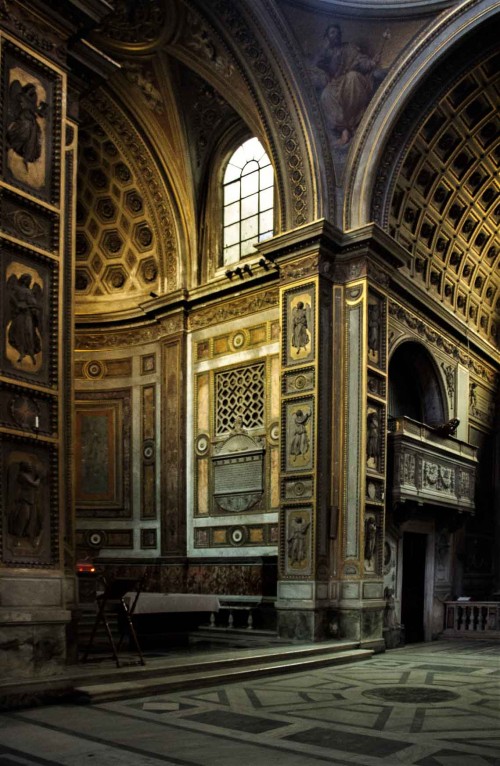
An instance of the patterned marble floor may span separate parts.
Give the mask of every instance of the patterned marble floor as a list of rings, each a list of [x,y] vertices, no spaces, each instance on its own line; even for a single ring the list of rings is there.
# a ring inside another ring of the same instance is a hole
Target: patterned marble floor
[[[397,649],[362,663],[275,676],[166,695],[108,703],[93,707],[53,706],[4,715],[0,722],[0,766],[34,766],[38,764],[113,766],[152,766],[160,763],[175,766],[307,766],[322,764],[372,766],[412,764],[419,766],[500,766],[500,642],[439,642]]]

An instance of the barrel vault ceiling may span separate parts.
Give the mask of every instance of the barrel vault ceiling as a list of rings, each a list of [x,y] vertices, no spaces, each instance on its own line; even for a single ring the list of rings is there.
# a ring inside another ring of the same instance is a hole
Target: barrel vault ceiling
[[[500,55],[491,57],[461,78],[436,105],[419,130],[405,154],[394,188],[388,226],[390,234],[412,254],[411,277],[422,287],[495,346],[500,346],[500,259],[499,236],[500,202],[498,167],[500,155],[500,129],[498,111],[500,96]]]

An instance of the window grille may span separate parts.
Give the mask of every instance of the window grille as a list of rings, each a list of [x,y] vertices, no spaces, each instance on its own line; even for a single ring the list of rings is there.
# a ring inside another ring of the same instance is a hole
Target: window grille
[[[236,419],[240,417],[244,429],[263,428],[265,423],[264,398],[265,374],[265,363],[259,363],[215,373],[215,387],[216,417],[215,432],[216,436],[229,433],[235,426]]]

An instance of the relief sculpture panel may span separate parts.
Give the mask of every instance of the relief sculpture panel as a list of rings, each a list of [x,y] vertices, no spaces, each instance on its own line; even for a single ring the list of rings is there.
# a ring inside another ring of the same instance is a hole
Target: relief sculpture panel
[[[14,185],[49,202],[56,202],[58,181],[56,175],[60,165],[59,129],[61,105],[61,79],[58,74],[29,56],[13,45],[6,42],[3,47],[2,66],[3,73],[2,100],[4,105],[3,132],[3,173],[7,180]]]
[[[425,460],[422,460],[422,485],[423,489],[428,489],[448,493],[454,493],[455,477],[455,470],[449,467]]]
[[[286,402],[284,422],[285,427],[284,469],[291,472],[297,471],[312,470],[313,462],[313,399],[312,397],[299,401]]]
[[[385,367],[385,305],[384,300],[371,293],[368,300],[367,309],[368,328],[367,333],[368,363],[381,369]]]
[[[310,285],[303,289],[293,289],[286,293],[285,319],[284,323],[286,338],[284,349],[285,354],[284,365],[294,365],[309,362],[314,358],[315,346],[314,320],[315,314],[315,297],[314,286]]]
[[[2,559],[5,564],[17,566],[52,564],[51,535],[51,469],[49,452],[44,448],[8,442],[4,444],[2,472],[4,476],[2,498],[3,515],[2,522]]]
[[[382,424],[381,422],[383,414],[381,408],[373,406],[369,406],[367,416],[366,458],[366,464],[368,468],[378,471],[382,470]]]
[[[2,275],[2,309],[3,343],[0,351],[1,367],[14,377],[49,385],[51,372],[50,367],[50,323],[52,294],[56,287],[54,280],[53,264],[36,261],[27,257],[13,255],[6,249],[1,253]]]
[[[376,557],[379,532],[375,515],[371,514],[365,517],[364,548],[364,558],[365,572],[375,572],[376,566]]]
[[[312,535],[311,526],[312,520],[310,508],[301,508],[299,509],[289,509],[286,518],[286,574],[297,576],[302,575],[306,576],[311,574],[312,570]]]

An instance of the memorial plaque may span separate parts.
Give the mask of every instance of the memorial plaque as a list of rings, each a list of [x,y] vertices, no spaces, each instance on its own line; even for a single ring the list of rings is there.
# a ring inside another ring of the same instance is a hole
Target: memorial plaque
[[[248,510],[258,502],[262,496],[264,488],[263,481],[264,448],[256,441],[244,433],[237,433],[230,436],[218,449],[213,457],[214,498],[219,508],[231,512],[240,512]]]

